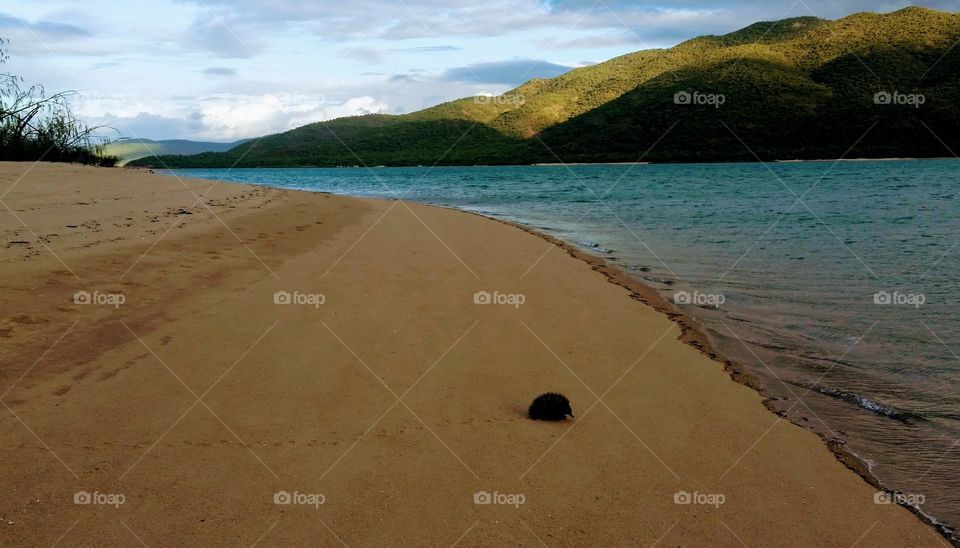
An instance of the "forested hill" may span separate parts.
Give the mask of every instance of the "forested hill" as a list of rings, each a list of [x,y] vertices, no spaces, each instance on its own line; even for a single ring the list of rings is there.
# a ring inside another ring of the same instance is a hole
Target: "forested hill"
[[[310,125],[245,143],[226,152],[140,159],[134,165],[161,167],[213,167],[492,164],[561,162],[688,161],[739,161],[852,157],[916,157],[949,156],[960,149],[960,46],[960,15],[919,8],[909,8],[888,14],[859,13],[833,22],[809,17],[757,23],[727,35],[698,37],[669,49],[640,51],[552,78],[533,80],[499,97],[464,98],[410,114],[350,117]]]

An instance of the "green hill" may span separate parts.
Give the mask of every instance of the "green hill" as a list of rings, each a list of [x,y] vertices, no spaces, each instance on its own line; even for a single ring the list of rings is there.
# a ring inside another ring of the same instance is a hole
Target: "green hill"
[[[225,152],[246,141],[239,141],[231,143],[202,142],[185,140],[157,140],[124,138],[107,144],[105,150],[106,155],[119,157],[121,165],[139,159],[151,156],[178,155],[192,155],[205,152]]]
[[[226,152],[161,158],[169,166],[180,167],[486,164],[553,162],[599,162],[636,161],[649,149],[645,161],[717,161],[832,158],[841,157],[948,156],[960,147],[960,48],[953,47],[960,38],[960,16],[916,7],[885,14],[859,13],[834,22],[810,17],[757,23],[727,35],[695,38],[670,49],[638,51],[597,65],[575,69],[554,79],[535,79],[502,96],[465,98],[402,116],[374,115],[331,120],[245,143]],[[155,160],[142,159],[136,165],[159,165]]]

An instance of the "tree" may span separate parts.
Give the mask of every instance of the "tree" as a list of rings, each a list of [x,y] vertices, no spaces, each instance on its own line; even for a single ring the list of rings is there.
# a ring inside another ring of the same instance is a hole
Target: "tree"
[[[11,74],[0,73],[0,160],[15,161],[35,161],[78,162],[90,165],[111,166],[116,165],[118,159],[104,154],[105,139],[95,136],[102,126],[90,127],[78,118],[72,110],[70,101],[79,95],[74,90],[47,95],[42,85],[24,86],[22,78]],[[8,40],[0,38],[0,65],[8,60]]]

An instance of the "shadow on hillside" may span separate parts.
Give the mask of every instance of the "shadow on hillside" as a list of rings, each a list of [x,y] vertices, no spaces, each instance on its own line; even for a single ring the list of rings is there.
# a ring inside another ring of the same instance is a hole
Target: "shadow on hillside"
[[[542,131],[541,138],[547,147],[565,162],[604,161],[636,161],[656,143],[644,161],[741,161],[851,157],[915,156],[920,157],[953,156],[949,149],[960,150],[960,52],[953,51],[939,60],[943,50],[908,50],[892,49],[861,56],[845,54],[809,73],[787,64],[766,59],[741,59],[663,75],[598,108]]]

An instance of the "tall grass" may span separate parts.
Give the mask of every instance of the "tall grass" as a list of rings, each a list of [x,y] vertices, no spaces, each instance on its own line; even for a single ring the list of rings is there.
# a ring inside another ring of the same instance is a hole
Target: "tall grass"
[[[0,73],[0,161],[30,161],[75,162],[89,165],[112,166],[117,165],[118,159],[105,153],[106,140],[95,135],[103,127],[97,126],[91,127],[79,119],[72,110],[70,101],[79,95],[73,91],[65,91],[48,95],[42,85],[26,86],[22,78],[12,74]],[[0,65],[4,64],[8,58],[5,47],[8,42],[0,37]]]

